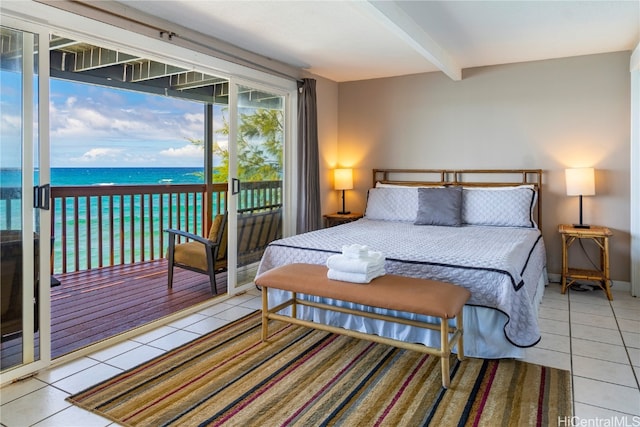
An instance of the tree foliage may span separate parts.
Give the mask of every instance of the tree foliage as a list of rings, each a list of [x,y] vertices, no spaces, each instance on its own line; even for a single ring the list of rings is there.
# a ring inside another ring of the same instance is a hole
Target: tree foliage
[[[252,109],[248,112],[240,113],[237,146],[238,168],[237,176],[242,181],[281,180],[283,167],[283,116],[282,111],[273,109]],[[212,148],[214,158],[220,158],[220,165],[213,168],[213,182],[226,182],[229,175],[229,148],[216,143]],[[221,135],[229,137],[230,127],[227,116],[223,114],[223,127],[215,132]],[[189,139],[191,143],[203,147],[203,141],[198,139]]]

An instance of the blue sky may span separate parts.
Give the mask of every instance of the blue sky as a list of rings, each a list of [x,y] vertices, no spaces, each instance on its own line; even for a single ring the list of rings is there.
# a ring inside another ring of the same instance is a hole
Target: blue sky
[[[189,142],[189,138],[202,139],[204,126],[203,105],[176,99],[51,79],[50,94],[51,167],[143,166],[203,166],[203,151]]]
[[[204,123],[203,104],[171,98],[113,89],[91,85],[50,79],[50,121],[51,167],[149,167],[192,166],[201,167],[203,163],[203,151],[189,142],[189,138],[203,139]],[[19,87],[13,81],[14,77],[3,71],[1,114],[2,137],[11,140],[11,147],[3,140],[1,167],[15,167],[18,163],[15,145],[20,142],[19,126],[20,122]]]

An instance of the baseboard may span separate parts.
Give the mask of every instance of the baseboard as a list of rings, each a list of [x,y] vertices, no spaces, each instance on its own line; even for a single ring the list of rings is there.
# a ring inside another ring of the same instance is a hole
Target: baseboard
[[[613,290],[631,292],[631,283],[627,281],[622,281],[612,280],[611,286]],[[557,273],[548,273],[548,278],[549,283],[560,284],[561,278],[561,274]],[[577,281],[577,283],[581,283],[588,284],[593,282],[585,281]]]

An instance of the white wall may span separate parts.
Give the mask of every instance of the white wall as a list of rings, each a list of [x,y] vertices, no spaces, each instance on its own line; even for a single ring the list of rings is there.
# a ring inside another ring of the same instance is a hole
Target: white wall
[[[630,67],[631,79],[631,92],[632,96],[631,103],[631,187],[631,271],[632,296],[640,296],[640,43],[633,52],[631,59]]]
[[[544,170],[543,217],[543,233],[548,252],[549,273],[558,273],[561,267],[560,240],[556,232],[558,224],[578,222],[578,200],[565,194],[564,171],[565,167],[592,166],[596,168],[596,196],[584,199],[584,222],[611,227],[614,233],[611,243],[611,270],[613,280],[629,281],[630,275],[630,87],[629,68],[630,52],[614,53],[477,68],[464,70],[462,81],[454,82],[439,72],[339,84],[338,161],[355,165],[356,190],[347,195],[351,210],[364,209],[366,192],[371,185],[371,168],[540,168]]]

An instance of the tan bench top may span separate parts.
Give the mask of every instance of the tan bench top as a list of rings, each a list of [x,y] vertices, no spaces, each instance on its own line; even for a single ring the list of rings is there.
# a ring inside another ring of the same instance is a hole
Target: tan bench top
[[[362,284],[332,280],[327,278],[327,269],[324,265],[306,264],[289,264],[268,271],[258,276],[254,282],[259,286],[278,289],[311,295],[330,298],[382,308],[397,310],[449,319],[455,317],[460,311],[470,296],[470,292],[465,288],[448,283],[431,280],[392,275],[384,275],[373,280],[368,284]]]

